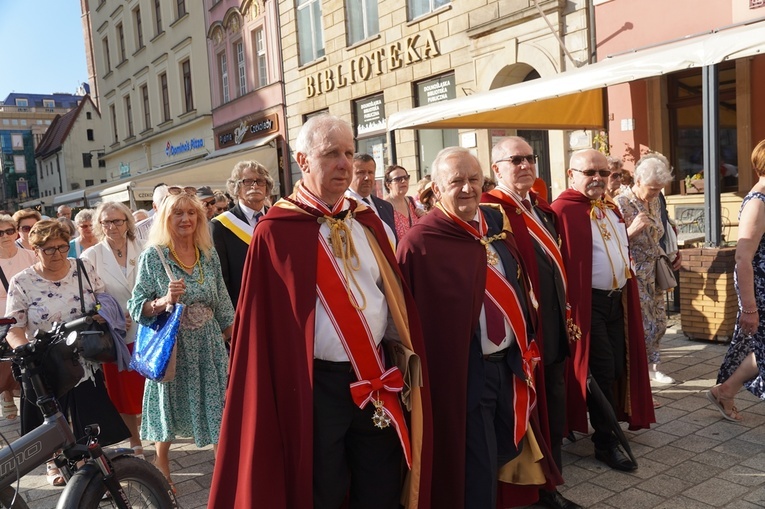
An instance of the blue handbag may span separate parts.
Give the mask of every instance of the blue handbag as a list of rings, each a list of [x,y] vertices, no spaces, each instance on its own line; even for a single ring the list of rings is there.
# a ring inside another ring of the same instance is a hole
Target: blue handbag
[[[147,378],[159,382],[166,382],[172,380],[175,374],[175,345],[183,311],[185,306],[179,303],[174,305],[173,311],[160,314],[152,325],[139,325],[133,355],[130,362],[130,368]]]

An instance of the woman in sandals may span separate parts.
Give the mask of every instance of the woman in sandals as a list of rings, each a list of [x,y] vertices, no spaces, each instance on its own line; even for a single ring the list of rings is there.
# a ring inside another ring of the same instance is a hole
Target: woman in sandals
[[[0,215],[0,266],[2,285],[0,289],[0,308],[4,313],[7,299],[8,282],[14,275],[35,263],[34,251],[19,248],[15,242],[18,237],[18,232],[16,223],[10,215]],[[0,407],[3,417],[10,420],[17,419],[18,410],[15,404],[13,392],[19,390],[19,386],[12,373],[10,362],[0,362],[0,390],[2,394],[0,398]]]
[[[220,260],[213,245],[204,207],[194,194],[185,192],[167,197],[160,207],[150,231],[146,247],[139,258],[137,280],[127,307],[134,321],[148,326],[171,305],[179,302],[185,305],[175,345],[176,359],[175,378],[169,381],[157,382],[147,379],[144,389],[143,410],[140,432],[141,439],[155,441],[157,466],[175,489],[170,476],[169,452],[172,441],[179,437],[193,437],[198,448],[211,444],[216,454],[219,439],[227,377],[228,356],[223,341],[230,340],[234,309],[222,276]]]
[[[739,421],[743,418],[734,404],[734,397],[742,386],[761,399],[765,399],[765,178],[765,139],[755,147],[751,157],[752,165],[758,179],[743,201],[739,215],[738,239],[735,256],[736,266],[734,277],[739,301],[739,313],[731,344],[720,368],[716,385],[708,391],[707,397],[726,420]]]

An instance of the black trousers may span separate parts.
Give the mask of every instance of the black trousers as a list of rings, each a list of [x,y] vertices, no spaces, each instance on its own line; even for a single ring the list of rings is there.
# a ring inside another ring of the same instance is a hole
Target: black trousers
[[[505,361],[496,362],[484,360],[484,385],[479,404],[476,408],[467,410],[466,435],[465,489],[465,509],[496,509],[498,467],[512,459],[519,453],[513,442],[514,412],[512,397],[513,374]]]
[[[548,413],[548,423],[550,435],[550,447],[553,459],[559,471],[562,473],[562,442],[564,434],[564,428],[566,417],[565,370],[565,361],[553,362],[544,366],[545,386],[545,391]]]
[[[615,381],[622,376],[625,369],[626,357],[623,308],[620,293],[609,296],[602,292],[593,291],[592,298],[592,312],[591,337],[589,363],[590,372],[613,409],[616,409],[614,390]],[[597,449],[606,449],[614,446],[619,442],[611,429],[607,416],[598,405],[593,403],[588,395],[587,402],[590,415],[590,421],[594,429],[592,440]]]
[[[351,509],[398,509],[403,479],[403,453],[397,433],[393,426],[382,429],[375,427],[372,420],[374,408],[370,403],[363,409],[359,409],[352,400],[349,385],[357,380],[350,363],[333,363],[322,361],[314,361],[314,434],[313,471],[314,509],[338,509],[348,497]]]

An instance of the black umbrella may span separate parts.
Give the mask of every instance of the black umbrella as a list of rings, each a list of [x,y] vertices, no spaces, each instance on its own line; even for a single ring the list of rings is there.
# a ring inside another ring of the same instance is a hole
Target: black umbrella
[[[631,450],[630,444],[625,436],[612,406],[591,374],[588,373],[587,382],[587,389],[592,399],[593,403],[599,406],[599,407],[607,417],[614,433],[632,462],[637,466],[637,462]]]

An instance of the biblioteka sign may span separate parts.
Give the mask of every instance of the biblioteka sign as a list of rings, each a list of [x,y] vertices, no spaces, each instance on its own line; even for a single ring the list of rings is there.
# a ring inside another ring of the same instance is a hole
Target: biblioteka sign
[[[440,54],[433,32],[428,29],[405,39],[369,52],[339,64],[332,68],[324,70],[306,77],[305,85],[306,97],[311,98],[353,84],[363,82],[371,78],[418,62],[436,57]]]

